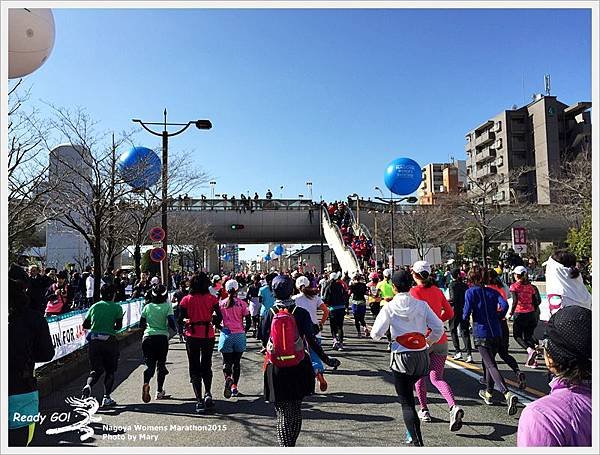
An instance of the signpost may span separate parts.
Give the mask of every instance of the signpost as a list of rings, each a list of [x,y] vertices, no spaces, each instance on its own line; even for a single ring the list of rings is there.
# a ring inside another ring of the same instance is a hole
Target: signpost
[[[522,227],[512,227],[512,245],[515,252],[519,254],[527,254],[527,229]]]
[[[154,262],[160,263],[161,262],[166,258],[166,253],[164,249],[160,247],[156,247],[158,248],[153,248],[150,252],[150,259]]]
[[[161,247],[161,243],[165,237],[165,231],[160,227],[153,227],[149,232],[149,238],[153,241],[154,247],[150,252],[150,259],[154,262],[161,263],[166,257],[166,253],[165,249]]]

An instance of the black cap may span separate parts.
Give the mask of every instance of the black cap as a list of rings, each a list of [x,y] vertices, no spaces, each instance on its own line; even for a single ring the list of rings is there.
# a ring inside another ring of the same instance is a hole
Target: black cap
[[[399,292],[408,292],[412,284],[412,278],[409,272],[402,270],[394,272],[391,280],[393,284]]]
[[[277,299],[282,300],[288,299],[292,295],[294,288],[294,284],[291,278],[286,275],[277,275],[273,280],[272,285],[272,289],[274,294]]]
[[[546,332],[548,341],[547,346],[547,351],[555,362],[562,366],[570,367],[576,364],[591,368],[592,345],[591,310],[575,305],[566,307],[561,309],[551,317],[548,323]]]

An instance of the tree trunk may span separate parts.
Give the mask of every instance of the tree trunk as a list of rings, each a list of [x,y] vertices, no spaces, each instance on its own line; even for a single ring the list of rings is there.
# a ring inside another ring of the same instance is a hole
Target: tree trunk
[[[137,279],[139,279],[141,275],[141,248],[139,244],[136,244],[134,250],[134,262],[135,272]]]
[[[486,232],[484,230],[484,233],[481,240],[482,256],[483,267],[486,268],[488,267],[487,259],[488,241],[488,237]]]

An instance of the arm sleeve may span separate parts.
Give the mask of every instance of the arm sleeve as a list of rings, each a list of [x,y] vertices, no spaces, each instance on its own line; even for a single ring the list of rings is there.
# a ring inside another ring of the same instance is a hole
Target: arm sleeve
[[[33,357],[35,362],[44,362],[52,360],[55,354],[55,350],[53,346],[48,324],[45,318],[41,314],[39,316],[36,333],[34,335]]]
[[[500,319],[505,317],[508,310],[508,304],[506,300],[498,293],[498,305],[500,308],[499,315]]]
[[[169,327],[175,332],[177,332],[177,327],[175,323],[175,319],[173,314],[169,314],[167,317],[167,322]]]
[[[467,292],[465,292],[465,301],[463,311],[463,321],[469,321],[472,309],[471,308],[471,297],[472,293],[467,290]]]
[[[388,307],[386,306],[381,309],[374,322],[372,328],[371,332],[371,336],[374,340],[378,340],[384,337],[387,331],[390,326],[390,318],[388,312]]]
[[[320,323],[323,324],[327,321],[330,312],[327,306],[322,301],[319,306],[323,313]]]
[[[429,344],[433,344],[437,342],[442,336],[444,332],[444,327],[442,322],[426,303],[425,306],[426,323],[431,331],[427,338]]]
[[[147,323],[146,318],[143,314],[140,319],[139,326],[140,329],[145,330],[147,327]]]
[[[115,322],[114,326],[116,330],[121,330],[123,325],[123,311],[121,305],[118,305],[118,309],[115,312]]]
[[[513,290],[511,290],[512,303],[511,306],[511,314],[515,312],[514,311],[518,303],[518,293]]]
[[[454,287],[456,287],[452,284],[451,283],[448,287],[449,298],[448,299],[450,305],[453,306],[454,304],[454,292],[455,294]]]
[[[213,321],[213,325],[219,328],[221,325],[223,319],[221,311],[218,302],[213,306],[213,309],[214,313],[212,323]]]

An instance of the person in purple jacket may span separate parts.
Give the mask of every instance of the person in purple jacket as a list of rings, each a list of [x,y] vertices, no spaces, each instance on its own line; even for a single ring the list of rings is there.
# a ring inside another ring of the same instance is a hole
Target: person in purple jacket
[[[563,446],[592,446],[592,400],[591,393],[592,349],[591,310],[578,306],[571,306],[561,309],[550,318],[546,331],[546,338],[542,341],[545,363],[554,377],[550,383],[550,394],[528,405],[522,413],[518,425],[517,443],[518,447]]]

